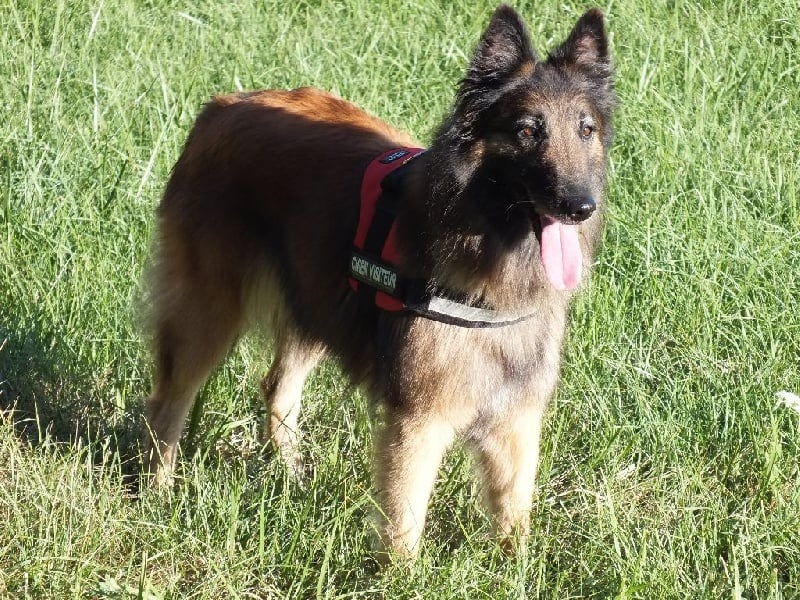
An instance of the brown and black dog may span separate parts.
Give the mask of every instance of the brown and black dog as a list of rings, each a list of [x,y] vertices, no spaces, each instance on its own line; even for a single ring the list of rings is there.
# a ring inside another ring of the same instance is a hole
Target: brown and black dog
[[[392,149],[418,146],[407,135],[340,98],[312,88],[216,96],[199,115],[158,208],[158,244],[150,280],[156,360],[154,389],[148,403],[145,466],[159,483],[170,482],[183,425],[198,390],[247,326],[267,322],[275,340],[275,357],[262,386],[269,416],[265,429],[291,470],[299,472],[298,421],[304,379],[327,353],[336,357],[349,377],[385,407],[383,427],[375,449],[375,475],[381,542],[387,553],[413,557],[417,553],[429,499],[443,454],[458,435],[475,452],[498,535],[510,548],[527,536],[543,414],[556,385],[570,295],[586,274],[601,235],[603,192],[614,102],[612,72],[602,14],[593,9],[581,17],[566,40],[541,61],[532,49],[525,26],[515,10],[503,5],[494,13],[459,86],[453,109],[436,134],[428,151],[403,165],[391,188],[396,277],[416,282],[422,298],[435,298],[456,309],[456,317],[415,310],[385,311],[350,284],[354,240],[361,214],[360,195],[365,170],[376,157],[393,157]],[[472,310],[500,317],[488,327],[457,317]]]

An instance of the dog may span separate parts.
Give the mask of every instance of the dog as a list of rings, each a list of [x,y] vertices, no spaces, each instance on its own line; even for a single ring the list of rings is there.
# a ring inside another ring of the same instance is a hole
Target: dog
[[[261,387],[268,415],[263,429],[292,474],[303,474],[298,427],[303,381],[325,355],[337,358],[343,371],[381,408],[382,424],[375,447],[374,472],[380,555],[413,559],[418,553],[429,500],[442,457],[457,437],[474,451],[498,541],[512,551],[522,548],[529,533],[543,415],[556,386],[570,299],[586,278],[601,237],[606,168],[615,102],[612,67],[602,13],[594,8],[580,17],[566,40],[541,60],[532,48],[524,21],[504,4],[495,11],[476,48],[447,115],[426,152],[412,138],[341,98],[312,88],[261,91],[215,96],[200,113],[171,175],[158,210],[157,238],[150,280],[155,367],[153,391],[147,406],[142,468],[157,485],[170,484],[182,428],[199,389],[245,329],[265,322],[275,341],[274,359]]]

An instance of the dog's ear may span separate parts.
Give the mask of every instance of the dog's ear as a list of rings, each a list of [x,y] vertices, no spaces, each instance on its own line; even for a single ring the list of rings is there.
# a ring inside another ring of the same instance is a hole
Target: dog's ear
[[[537,58],[531,46],[526,26],[516,11],[504,4],[497,8],[481,38],[467,69],[466,76],[462,79],[457,96],[453,123],[459,131],[460,138],[469,139],[474,132],[474,126],[482,112],[496,100],[506,83],[516,77],[532,70]]]
[[[476,49],[467,71],[466,77],[462,82],[462,86],[478,86],[484,90],[488,87],[495,87],[504,83],[527,66],[533,66],[536,56],[531,46],[526,26],[516,11],[506,5],[501,5],[496,10]]]
[[[456,109],[450,124],[458,130],[458,136],[465,140],[471,139],[481,112],[490,106],[495,101],[505,85],[512,79],[533,69],[536,59],[525,24],[515,10],[509,6],[502,4],[495,11],[476,48],[456,96]]]
[[[602,12],[596,8],[588,11],[580,18],[563,44],[550,53],[549,60],[550,64],[565,66],[575,66],[584,69],[600,78],[611,78],[611,64],[608,49],[608,42],[604,26],[604,20]]]

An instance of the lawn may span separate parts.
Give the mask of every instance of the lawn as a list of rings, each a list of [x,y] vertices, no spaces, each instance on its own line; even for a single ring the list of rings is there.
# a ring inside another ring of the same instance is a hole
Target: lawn
[[[317,467],[304,490],[293,484],[257,442],[261,408],[256,384],[271,360],[268,345],[255,336],[244,339],[201,393],[202,404],[184,441],[179,483],[172,492],[129,498],[127,483],[135,471],[143,399],[148,396],[151,368],[141,321],[141,276],[149,255],[156,203],[196,113],[212,93],[311,84],[340,94],[427,142],[452,101],[454,89],[494,4],[481,0],[465,5],[424,0],[313,0],[244,2],[10,0],[0,4],[0,423],[0,598],[470,598],[800,598],[800,414],[780,401],[776,392],[800,392],[800,31],[795,0],[609,2],[604,4],[615,57],[619,102],[608,192],[611,207],[605,241],[591,283],[575,304],[559,390],[548,414],[528,553],[510,561],[488,541],[490,527],[469,474],[470,456],[456,449],[440,473],[420,561],[376,572],[370,553],[372,499],[369,472],[372,432],[366,400],[342,378],[334,362],[326,363],[306,384],[305,451]],[[561,39],[588,4],[518,1],[540,53]]]

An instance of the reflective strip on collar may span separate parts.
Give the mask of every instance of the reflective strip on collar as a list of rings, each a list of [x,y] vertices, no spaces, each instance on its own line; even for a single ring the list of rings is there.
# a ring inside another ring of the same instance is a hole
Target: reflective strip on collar
[[[462,327],[477,328],[504,327],[523,321],[531,317],[533,313],[518,315],[500,312],[495,310],[476,307],[450,300],[440,296],[433,296],[425,302],[404,306],[408,311],[430,319]]]

